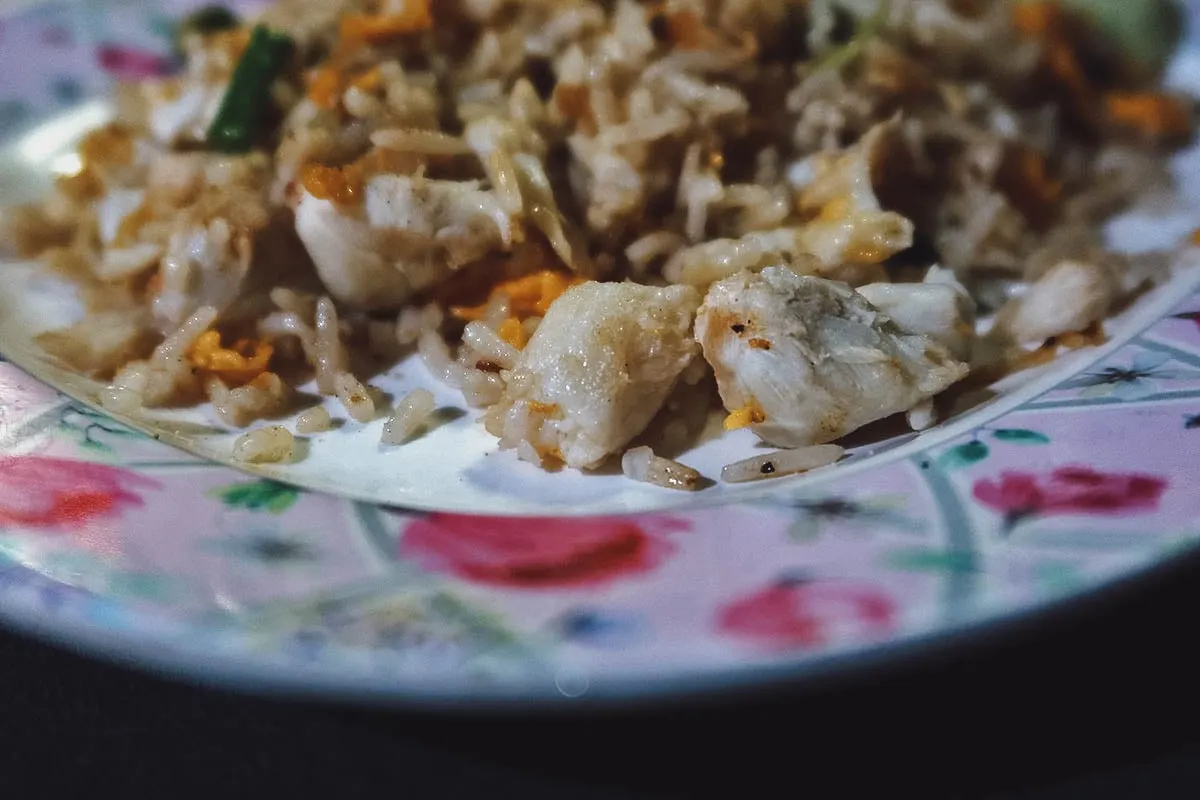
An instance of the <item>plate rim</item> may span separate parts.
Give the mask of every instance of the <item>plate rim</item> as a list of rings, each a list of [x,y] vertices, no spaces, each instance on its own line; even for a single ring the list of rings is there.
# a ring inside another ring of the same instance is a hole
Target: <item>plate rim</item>
[[[228,652],[162,646],[160,640],[88,623],[17,613],[0,603],[0,625],[47,645],[150,677],[168,678],[195,687],[266,698],[352,706],[364,710],[466,714],[498,714],[608,712],[731,701],[776,691],[814,691],[829,683],[853,683],[880,671],[899,671],[907,665],[1019,637],[1024,631],[1063,623],[1181,571],[1200,566],[1200,543],[1197,539],[1164,558],[1154,559],[1055,597],[890,638],[749,667],[729,666],[664,676],[607,678],[596,683],[604,691],[594,692],[590,684],[583,694],[509,687],[429,690],[374,677],[351,681],[341,680],[322,670],[281,671],[268,661],[239,657]],[[34,570],[18,567],[42,579]]]
[[[974,645],[985,644],[990,638],[1010,637],[1027,628],[1050,624],[1062,616],[1081,612],[1184,567],[1200,554],[1200,542],[1192,541],[1170,553],[1147,553],[1115,574],[1090,579],[1084,586],[1017,605],[972,608],[959,619],[941,621],[920,630],[902,630],[886,639],[807,654],[786,656],[773,663],[677,669],[669,674],[601,676],[581,697],[568,696],[549,681],[536,691],[531,683],[488,686],[460,680],[434,689],[408,677],[400,682],[358,672],[341,681],[330,669],[308,669],[295,663],[282,671],[268,659],[246,655],[234,649],[205,650],[202,644],[108,626],[90,619],[33,612],[0,602],[0,625],[58,648],[146,673],[165,675],[191,684],[250,694],[343,703],[379,709],[474,713],[509,713],[604,710],[729,699],[785,688],[802,689],[833,680],[859,680],[865,674]],[[0,20],[37,14],[45,7],[63,4],[34,1],[18,12],[0,11]],[[130,621],[153,619],[158,615],[134,609],[128,612]],[[1099,355],[1071,372],[1076,375],[1104,357]],[[707,509],[740,503],[732,497],[724,503],[710,502]],[[50,580],[32,568],[17,566],[37,579]],[[1149,325],[1161,320],[1163,315],[1146,316]],[[1015,406],[987,417],[994,418],[1015,410]],[[180,622],[184,627],[199,628],[196,622]],[[634,517],[650,512],[629,512],[620,515]],[[1188,283],[1194,292],[1200,275]],[[98,595],[105,602],[118,602]]]

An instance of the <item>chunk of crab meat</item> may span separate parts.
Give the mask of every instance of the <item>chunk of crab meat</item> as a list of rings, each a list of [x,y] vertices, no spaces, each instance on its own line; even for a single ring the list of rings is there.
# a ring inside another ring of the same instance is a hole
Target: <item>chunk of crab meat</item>
[[[574,469],[596,468],[646,428],[663,405],[680,375],[699,353],[690,333],[700,294],[685,286],[653,287],[638,284],[587,282],[572,288],[553,303],[511,372],[506,374],[506,386],[502,401],[488,412],[488,429],[501,438],[501,446],[558,458]]]
[[[1053,337],[1084,330],[1105,318],[1119,294],[1117,279],[1106,266],[1088,261],[1065,260],[1052,267],[1021,295],[1007,302],[997,313],[989,338],[999,341],[1021,344],[1041,344]]]
[[[934,266],[930,270],[922,283],[875,283],[860,287],[857,291],[870,303],[889,317],[906,333],[926,335],[943,345],[956,360],[970,362],[975,338],[976,304],[966,289],[956,280],[953,271]]]
[[[967,376],[968,366],[952,357],[945,347],[925,336],[906,333],[846,284],[796,273],[786,268],[770,267],[758,273],[744,272],[712,285],[698,314],[695,335],[715,373],[722,401],[728,410],[739,413],[762,440],[777,447],[798,447],[831,442],[868,423],[908,410]]]
[[[296,231],[311,257],[321,280],[335,298],[348,305],[371,310],[396,310],[414,293],[441,281],[459,267],[496,251],[507,251],[513,243],[514,225],[493,192],[480,190],[478,183],[427,180],[396,175],[376,175],[367,182],[363,204],[348,208],[303,192],[296,211]]]
[[[152,312],[162,330],[170,330],[180,325],[195,310],[204,306],[211,306],[220,312],[235,302],[250,271],[253,255],[253,233],[234,227],[225,219],[217,218],[206,224],[194,224],[176,232],[170,239],[160,265],[161,288],[152,299]]]

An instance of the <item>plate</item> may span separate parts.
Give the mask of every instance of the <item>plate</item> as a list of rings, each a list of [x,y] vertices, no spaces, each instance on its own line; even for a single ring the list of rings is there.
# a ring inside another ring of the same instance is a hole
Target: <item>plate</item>
[[[377,423],[317,436],[298,465],[247,472],[223,464],[233,437],[202,412],[119,420],[96,410],[94,387],[53,367],[26,344],[30,335],[71,315],[71,296],[24,264],[5,263],[6,289],[0,301],[0,378],[0,615],[13,624],[90,651],[233,688],[310,693],[404,704],[614,702],[692,695],[828,673],[1061,602],[1172,559],[1200,539],[1200,497],[1191,488],[1200,442],[1200,249],[1183,245],[1200,224],[1199,150],[1176,158],[1181,193],[1168,204],[1138,209],[1112,224],[1111,239],[1124,250],[1176,248],[1182,267],[1174,283],[1152,292],[1108,325],[1109,341],[998,385],[991,396],[922,435],[863,437],[847,462],[810,476],[682,495],[606,475],[545,474],[496,451],[468,414],[452,419],[413,447],[382,450]],[[56,171],[70,170],[73,142],[108,114],[104,98],[111,81],[167,69],[170,23],[195,3],[122,0],[100,4],[46,4],[0,19],[0,198],[6,203],[37,196]],[[752,443],[732,437],[706,443],[690,459],[709,474]],[[1175,85],[1200,91],[1200,42],[1192,37],[1171,68]],[[380,381],[393,395],[429,380],[418,365],[406,363]]]

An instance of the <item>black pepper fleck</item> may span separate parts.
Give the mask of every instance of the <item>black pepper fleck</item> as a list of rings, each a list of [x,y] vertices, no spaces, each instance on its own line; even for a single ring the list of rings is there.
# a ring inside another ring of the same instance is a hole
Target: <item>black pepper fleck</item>
[[[772,474],[777,470],[773,462],[768,461],[763,464],[760,469],[761,474],[768,475]]]

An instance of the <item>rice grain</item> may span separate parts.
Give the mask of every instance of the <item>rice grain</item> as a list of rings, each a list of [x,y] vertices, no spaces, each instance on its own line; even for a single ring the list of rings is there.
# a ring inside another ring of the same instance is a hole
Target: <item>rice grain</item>
[[[333,380],[334,393],[352,419],[363,424],[371,422],[376,414],[375,404],[366,386],[350,373],[342,372],[335,376]]]
[[[234,444],[232,456],[235,461],[246,463],[280,463],[293,459],[295,439],[292,433],[282,426],[277,425],[251,431],[239,437]]]
[[[381,440],[384,445],[400,445],[408,440],[425,426],[436,407],[436,399],[428,389],[420,388],[409,392],[396,407],[384,427]]]
[[[317,406],[302,413],[297,419],[295,427],[298,434],[305,435],[311,435],[328,431],[332,428],[332,419],[327,409],[323,406]]]
[[[494,329],[480,321],[469,322],[464,330],[463,341],[483,359],[503,369],[512,369],[519,357],[519,351],[509,343],[500,338]]]
[[[727,483],[742,483],[801,473],[841,461],[841,457],[846,455],[846,450],[838,445],[817,445],[810,447],[800,447],[796,450],[778,450],[726,465],[721,471],[721,480]]]
[[[779,450],[726,465],[722,471],[722,480],[728,483],[739,483],[785,476],[814,470],[838,462],[845,454],[845,449],[837,445],[828,444],[788,450]]]
[[[644,446],[630,449],[624,453],[621,463],[623,473],[631,479],[669,489],[691,491],[697,489],[703,477],[697,470],[676,461],[657,456],[651,448]]]

